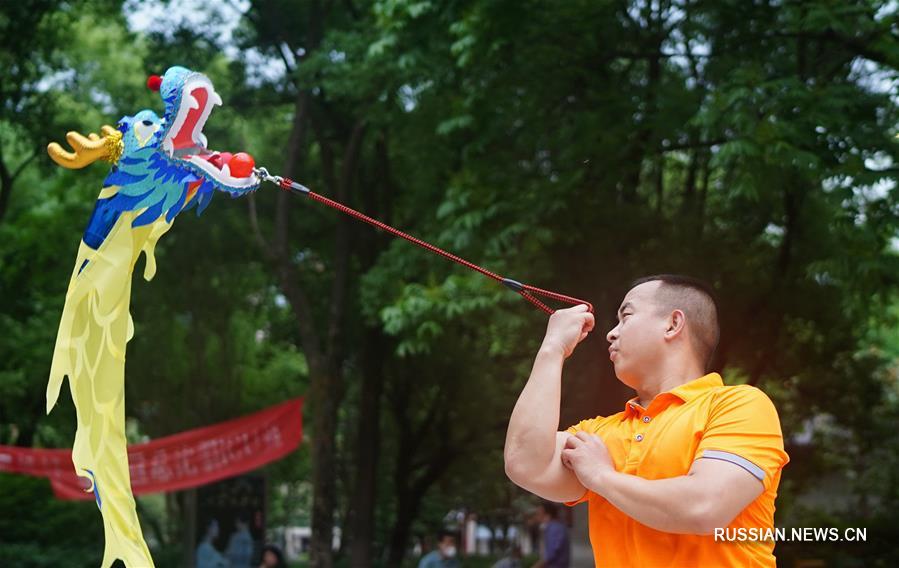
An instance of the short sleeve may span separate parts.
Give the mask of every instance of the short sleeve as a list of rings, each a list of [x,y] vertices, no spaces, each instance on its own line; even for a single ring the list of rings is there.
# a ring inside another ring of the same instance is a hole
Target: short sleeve
[[[597,417],[595,418],[585,419],[576,424],[571,426],[565,430],[568,433],[573,435],[580,431],[584,431],[595,434],[598,434],[605,417]]]
[[[607,417],[596,417],[583,420],[578,423],[567,428],[565,432],[573,435],[580,431],[584,431],[594,434],[599,434],[607,420]],[[588,501],[592,492],[588,490],[580,498],[574,501],[566,502],[564,504],[570,507]]]
[[[712,404],[708,421],[693,459],[717,459],[730,462],[744,469],[761,481],[767,491],[778,472],[789,462],[789,457],[785,451],[779,417],[771,400],[760,390],[754,387],[740,386],[724,388]]]

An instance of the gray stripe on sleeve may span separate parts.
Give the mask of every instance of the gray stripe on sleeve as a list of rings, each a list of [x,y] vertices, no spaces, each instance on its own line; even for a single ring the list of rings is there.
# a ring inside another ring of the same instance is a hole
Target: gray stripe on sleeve
[[[759,480],[763,481],[765,477],[765,473],[761,468],[750,461],[738,455],[728,452],[716,450],[705,450],[701,458],[717,459],[729,462],[739,466],[746,470]]]

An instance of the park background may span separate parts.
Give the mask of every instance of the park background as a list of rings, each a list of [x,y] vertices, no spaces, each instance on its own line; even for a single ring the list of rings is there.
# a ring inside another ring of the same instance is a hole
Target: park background
[[[629,280],[649,273],[680,272],[706,279],[720,294],[723,337],[714,363],[728,382],[756,384],[776,402],[791,460],[783,473],[776,520],[779,526],[866,527],[866,543],[778,544],[781,566],[892,566],[899,555],[899,302],[899,216],[897,119],[898,3],[851,0],[524,0],[92,1],[26,0],[0,7],[0,445],[70,448],[75,416],[66,388],[57,410],[45,417],[45,390],[55,335],[79,239],[107,170],[100,166],[69,172],[51,164],[44,147],[70,130],[91,132],[141,108],[161,109],[145,78],[179,63],[209,75],[224,100],[204,128],[212,148],[248,150],[258,163],[509,277],[591,300],[597,309],[597,328],[565,366],[562,425],[618,411],[630,394],[613,376],[604,338]],[[320,566],[412,566],[412,543],[440,528],[451,511],[473,511],[491,529],[521,522],[536,502],[508,482],[501,467],[505,426],[545,329],[546,316],[498,284],[333,211],[268,186],[249,201],[218,196],[200,219],[184,214],[156,249],[160,269],[152,284],[135,277],[132,308],[136,333],[129,347],[126,384],[129,439],[136,443],[239,416],[303,395],[305,440],[297,452],[265,468],[268,527],[311,526]],[[93,503],[56,501],[45,480],[0,474],[0,566],[95,566],[102,552],[102,523]],[[139,499],[139,513],[159,566],[178,565],[185,552],[186,491]],[[342,529],[339,551],[327,546],[333,526]]]

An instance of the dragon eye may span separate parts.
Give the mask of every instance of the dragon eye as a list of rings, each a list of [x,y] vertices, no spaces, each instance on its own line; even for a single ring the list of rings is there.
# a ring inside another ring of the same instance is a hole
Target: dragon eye
[[[159,126],[150,120],[141,120],[134,125],[134,135],[140,147],[145,146],[159,129]]]

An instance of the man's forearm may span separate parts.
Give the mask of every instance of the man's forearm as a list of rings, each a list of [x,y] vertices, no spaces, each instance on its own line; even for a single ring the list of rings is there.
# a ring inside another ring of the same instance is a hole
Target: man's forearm
[[[705,521],[707,517],[703,508],[706,502],[701,490],[693,480],[686,476],[654,480],[650,480],[624,473],[610,471],[603,474],[587,488],[603,497],[628,516],[649,527],[666,532],[684,534],[708,534],[710,530]]]
[[[518,399],[511,416],[506,438],[504,454],[507,470],[528,471],[539,471],[546,467],[554,457],[559,420],[561,392],[561,373],[565,357],[561,349],[551,344],[545,343],[538,352],[528,381]]]

